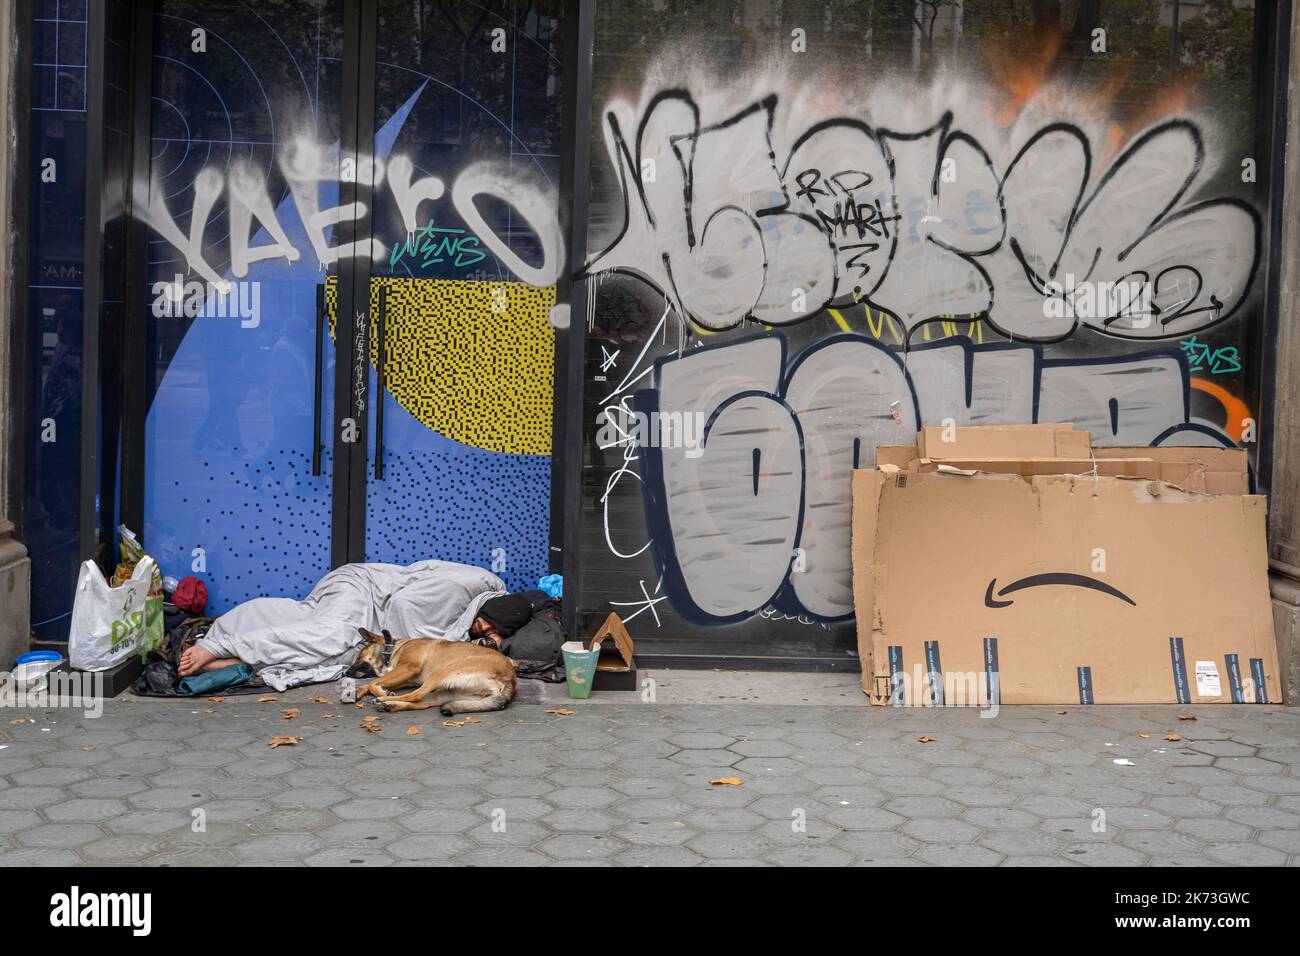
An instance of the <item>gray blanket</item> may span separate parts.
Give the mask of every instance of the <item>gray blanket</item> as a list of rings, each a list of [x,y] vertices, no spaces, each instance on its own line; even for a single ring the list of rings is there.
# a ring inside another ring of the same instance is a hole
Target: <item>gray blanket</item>
[[[384,564],[348,564],[328,573],[302,602],[286,598],[258,598],[240,605],[218,618],[199,645],[221,658],[237,658],[249,664],[276,691],[301,684],[338,679],[355,659],[363,639],[356,629],[361,626],[377,633],[387,628],[396,638],[424,637],[463,641],[483,601],[507,593],[502,580],[481,568],[429,559],[406,567]]]

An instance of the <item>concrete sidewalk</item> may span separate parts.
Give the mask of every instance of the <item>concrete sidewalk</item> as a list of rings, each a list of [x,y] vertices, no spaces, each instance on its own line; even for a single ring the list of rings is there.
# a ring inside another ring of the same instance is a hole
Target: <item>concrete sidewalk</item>
[[[435,711],[388,715],[337,703],[332,685],[294,690],[262,703],[256,695],[179,701],[123,697],[106,703],[104,717],[89,720],[76,710],[0,709],[0,865],[83,864],[214,865],[555,864],[1256,865],[1300,862],[1300,710],[1273,706],[1005,707],[991,720],[972,710],[900,710],[868,707],[852,675],[656,672],[653,704],[634,692],[569,702],[561,687],[530,688],[511,708],[454,728]],[[267,746],[278,735],[302,737],[296,746]],[[362,718],[379,716],[377,734],[363,729]],[[741,785],[712,785],[718,778],[739,778]]]

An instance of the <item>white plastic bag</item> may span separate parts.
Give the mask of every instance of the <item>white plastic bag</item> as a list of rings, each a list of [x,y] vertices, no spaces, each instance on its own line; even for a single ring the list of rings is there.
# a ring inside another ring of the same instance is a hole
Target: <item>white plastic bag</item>
[[[110,587],[94,561],[88,559],[80,568],[72,616],[69,644],[69,656],[72,667],[90,672],[109,669],[140,649],[147,634],[149,593],[156,566],[152,557],[144,556],[137,564],[130,579],[117,588]]]

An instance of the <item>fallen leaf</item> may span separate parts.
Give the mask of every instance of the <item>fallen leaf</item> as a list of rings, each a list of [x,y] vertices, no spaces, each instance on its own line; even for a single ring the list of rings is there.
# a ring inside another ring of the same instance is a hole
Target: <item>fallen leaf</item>
[[[709,784],[716,786],[740,786],[743,782],[740,778],[734,777],[724,777],[711,780]]]
[[[1198,719],[1195,715],[1184,715],[1180,714],[1178,719],[1186,721],[1186,720],[1190,720],[1194,721]]]
[[[446,720],[442,723],[444,727],[462,727],[465,725],[465,721],[460,721]]]
[[[275,736],[267,743],[272,749],[282,746],[296,746],[302,740],[302,736]]]
[[[472,724],[481,722],[481,720],[477,718],[470,716],[472,717],[466,717],[463,722],[467,724]]]
[[[1139,737],[1143,739],[1150,739],[1151,735],[1146,733],[1141,733],[1140,732]]]
[[[86,746],[81,748],[83,752],[93,752],[95,748],[88,746]]]
[[[265,695],[258,698],[259,703],[273,702],[277,700],[277,695]]]
[[[285,708],[281,711],[284,720],[289,721],[298,717],[300,713],[300,708]]]
[[[222,702],[226,699],[221,696],[215,696],[207,698],[209,702],[214,703],[218,703]]]
[[[918,741],[922,743],[929,743],[934,741],[934,738],[924,735],[920,737],[919,736]]]
[[[19,719],[14,719],[10,721],[10,725],[15,725],[24,724],[28,722],[24,717]]]
[[[1182,739],[1179,734],[1171,733],[1167,733],[1164,738],[1167,741],[1179,741]]]
[[[354,704],[354,705],[356,709],[361,709],[365,706],[363,702],[358,702]]]
[[[337,715],[333,713],[326,713],[322,715],[322,717],[327,719],[336,717]]]
[[[378,733],[382,728],[380,722],[380,717],[376,715],[370,715],[362,719],[361,727],[371,733]]]
[[[569,709],[560,708],[547,710],[544,713],[551,715],[556,715],[567,716],[576,713],[575,711]]]
[[[418,735],[420,732],[420,728],[417,726],[411,726],[407,728],[406,733],[408,735]]]
[[[1064,715],[1068,712],[1064,710],[1057,710],[1056,713],[1058,715]]]
[[[328,699],[323,696],[308,697],[306,701],[313,702],[323,704],[327,704],[329,703]]]

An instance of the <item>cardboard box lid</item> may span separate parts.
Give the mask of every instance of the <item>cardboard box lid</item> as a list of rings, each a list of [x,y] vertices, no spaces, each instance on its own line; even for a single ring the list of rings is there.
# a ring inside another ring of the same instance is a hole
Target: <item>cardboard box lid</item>
[[[1240,694],[1279,701],[1278,667],[1267,581],[1263,497],[1191,495],[1162,482],[1061,476],[1020,476],[854,472],[853,570],[861,646],[866,626],[871,627],[871,649],[858,651],[873,672],[863,675],[863,688],[880,704],[876,677],[888,678],[894,667],[929,666],[931,653],[944,674],[985,673],[991,639],[1002,703],[1081,703],[1085,672],[1089,701],[1134,703],[1231,701]],[[1198,664],[1215,671],[1215,680],[1194,681]],[[1241,690],[1254,680],[1259,694]]]
[[[918,434],[918,456],[934,460],[1000,458],[1042,458],[1063,457],[1090,458],[1090,436],[1088,432],[1076,431],[1068,424],[1036,424],[997,426],[926,426]]]

